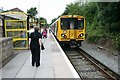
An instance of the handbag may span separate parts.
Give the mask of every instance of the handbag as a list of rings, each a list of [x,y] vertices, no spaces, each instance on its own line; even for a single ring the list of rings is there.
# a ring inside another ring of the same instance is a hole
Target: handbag
[[[41,46],[41,50],[44,50],[45,48],[42,42]]]

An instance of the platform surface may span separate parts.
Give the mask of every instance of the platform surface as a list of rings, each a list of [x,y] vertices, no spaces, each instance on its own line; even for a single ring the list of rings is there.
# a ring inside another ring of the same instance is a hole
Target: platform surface
[[[31,54],[30,50],[25,50],[19,51],[18,55],[15,57],[0,70],[2,72],[0,73],[2,78],[79,78],[79,77],[76,71],[73,67],[72,65],[60,47],[56,41],[52,34],[47,34],[49,35],[48,38],[42,40],[44,44],[45,48],[45,50],[41,51],[41,57],[40,61],[41,65],[37,68],[35,65],[34,68],[31,64]]]

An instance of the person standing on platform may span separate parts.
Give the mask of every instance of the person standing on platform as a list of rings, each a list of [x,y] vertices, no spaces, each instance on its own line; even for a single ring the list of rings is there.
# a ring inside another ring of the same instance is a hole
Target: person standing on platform
[[[42,37],[41,33],[37,32],[39,31],[39,27],[35,27],[34,30],[34,32],[30,34],[29,39],[29,44],[30,42],[29,46],[30,44],[30,48],[32,56],[32,66],[34,66],[36,62],[36,68],[37,67],[41,66],[40,65],[40,50],[41,46],[40,48],[41,44]]]
[[[32,26],[34,25],[30,26],[29,35],[29,37],[31,33],[34,32],[34,27]]]
[[[21,31],[21,36],[19,37],[23,38],[26,38],[26,34],[25,31]],[[25,47],[26,43],[26,40],[22,40],[21,43],[22,41],[22,47]]]
[[[47,28],[45,28],[42,32],[42,34],[43,38],[47,38]]]

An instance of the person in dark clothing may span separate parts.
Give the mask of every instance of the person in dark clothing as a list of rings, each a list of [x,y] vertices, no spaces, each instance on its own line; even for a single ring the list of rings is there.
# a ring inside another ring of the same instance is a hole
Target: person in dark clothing
[[[34,30],[34,32],[30,34],[29,39],[30,48],[32,56],[32,66],[34,66],[36,62],[36,68],[37,67],[41,66],[40,65],[40,49],[42,36],[41,33],[38,32],[39,28],[37,27],[35,27]]]

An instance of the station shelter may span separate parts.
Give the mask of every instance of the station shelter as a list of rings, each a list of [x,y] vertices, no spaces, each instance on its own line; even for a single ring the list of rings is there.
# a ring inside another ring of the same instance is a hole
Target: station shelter
[[[4,19],[3,21],[3,25],[5,32],[5,37],[12,37],[13,39],[13,45],[14,49],[28,49],[28,37],[29,23],[29,15],[23,12],[11,11],[7,11],[9,12],[4,12],[0,13],[1,15],[6,16],[13,17],[10,19]]]

